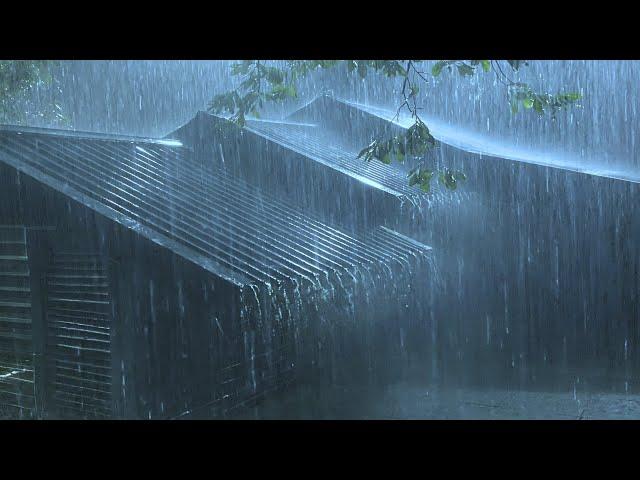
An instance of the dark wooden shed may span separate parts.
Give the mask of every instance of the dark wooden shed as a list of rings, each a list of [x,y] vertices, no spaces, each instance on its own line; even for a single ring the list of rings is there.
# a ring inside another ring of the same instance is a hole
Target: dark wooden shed
[[[289,383],[307,369],[324,363],[334,370],[341,364],[332,360],[341,352],[367,352],[376,319],[387,318],[410,294],[411,278],[428,269],[429,248],[387,228],[372,228],[353,233],[327,223],[261,191],[218,165],[205,165],[191,145],[177,141],[2,126],[0,138],[0,404],[27,418],[176,418],[204,408],[212,416],[222,416],[273,389]],[[351,331],[352,344],[335,344],[335,330]],[[382,326],[385,335],[401,335],[400,319]],[[393,287],[402,284],[402,295]]]

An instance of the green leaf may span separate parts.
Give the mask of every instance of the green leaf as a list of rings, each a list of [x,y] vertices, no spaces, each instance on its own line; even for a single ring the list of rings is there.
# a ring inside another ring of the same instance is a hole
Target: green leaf
[[[423,192],[429,192],[431,187],[430,186],[431,181],[435,173],[434,171],[419,167],[410,172],[408,178],[409,182],[409,186],[419,185]]]
[[[231,65],[231,71],[232,75],[236,76],[239,75],[246,75],[249,71],[250,67],[254,64],[255,64],[255,61],[243,61],[240,63],[235,63]]]
[[[288,98],[297,98],[297,91],[293,85],[275,84],[271,90],[271,91],[266,94],[266,96],[269,100],[276,101],[282,101]]]
[[[481,64],[484,71],[485,72],[489,72],[491,68],[491,65],[489,60],[481,60]]]
[[[544,108],[543,104],[540,100],[536,98],[533,102],[533,106],[535,111],[540,114],[543,114],[544,112]]]
[[[435,172],[432,171],[427,169],[421,169],[420,172],[420,177],[423,182],[427,181],[431,181],[435,173]]]
[[[467,175],[460,171],[454,171],[452,174],[453,178],[458,181],[466,181],[467,177],[465,176]]]
[[[267,81],[272,84],[281,84],[284,80],[284,73],[279,69],[274,67],[270,67],[267,71],[266,76]]]
[[[442,71],[442,69],[446,66],[448,62],[446,61],[438,61],[433,65],[432,70],[432,75],[435,77],[439,76]]]
[[[534,100],[530,98],[525,98],[522,102],[524,108],[528,109],[532,108],[534,104]]]
[[[518,71],[521,66],[524,65],[528,65],[528,63],[526,61],[522,60],[507,60],[507,63],[511,66],[514,71]]]
[[[456,176],[453,172],[448,169],[446,169],[440,173],[439,178],[440,183],[450,190],[455,190],[457,187],[457,181]]]
[[[474,74],[474,68],[467,64],[464,64],[464,63],[457,66],[458,73],[463,76],[470,76]]]
[[[366,147],[361,150],[358,155],[357,158],[362,158],[366,161],[370,161],[373,157],[375,151],[378,147],[378,142],[379,141],[375,140],[372,142]]]
[[[414,170],[409,179],[409,185],[412,186],[419,184],[420,189],[424,192],[429,192],[431,187],[430,183],[435,173],[429,169],[419,168]]]

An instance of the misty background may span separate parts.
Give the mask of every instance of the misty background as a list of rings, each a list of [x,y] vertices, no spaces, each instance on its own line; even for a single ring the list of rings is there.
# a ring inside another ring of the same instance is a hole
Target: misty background
[[[461,78],[454,72],[446,72],[423,88],[419,95],[425,117],[434,117],[451,126],[517,147],[555,155],[569,156],[585,162],[636,170],[639,165],[636,137],[639,99],[636,86],[640,80],[640,61],[559,60],[555,61],[534,60],[517,74],[509,74],[514,80],[528,82],[535,90],[556,93],[560,91],[577,91],[584,94],[579,106],[559,112],[555,121],[547,115],[540,117],[532,110],[511,114],[505,87],[499,83],[493,73],[480,73],[470,78]],[[199,110],[205,110],[213,95],[232,88],[237,79],[232,78],[229,68],[233,61],[170,60],[166,61],[131,60],[123,61],[78,61],[61,61],[55,74],[58,84],[57,97],[73,129],[144,136],[163,136],[188,120]],[[399,105],[400,81],[379,76],[362,79],[339,68],[314,73],[299,84],[299,101],[267,108],[266,115],[279,116],[327,91],[351,101],[393,109]],[[45,86],[35,93],[37,103],[45,104],[51,101],[50,87]],[[425,70],[429,72],[431,62],[425,62]]]
[[[635,86],[640,80],[640,61],[534,60],[518,74],[509,74],[516,80],[528,82],[539,92],[579,91],[584,95],[579,107],[560,111],[555,121],[547,115],[540,117],[532,111],[511,114],[505,89],[492,73],[475,75],[471,78],[461,78],[455,73],[445,72],[420,92],[422,112],[426,117],[435,117],[449,125],[521,148],[573,157],[592,163],[634,169],[639,166],[637,141],[639,95]],[[237,79],[232,78],[229,68],[233,61],[170,60],[166,61],[131,60],[122,61],[78,60],[62,62],[55,76],[59,84],[60,102],[74,129],[145,136],[163,136],[188,120],[199,110],[206,110],[208,102],[216,94],[232,88]],[[337,68],[315,73],[300,83],[298,103],[269,107],[272,117],[282,114],[326,91],[355,102],[394,109],[399,105],[400,82],[382,77],[361,79],[356,75],[348,75],[345,69]],[[47,91],[38,91],[37,102],[45,103],[50,100]],[[430,70],[430,62],[425,62],[425,70]]]

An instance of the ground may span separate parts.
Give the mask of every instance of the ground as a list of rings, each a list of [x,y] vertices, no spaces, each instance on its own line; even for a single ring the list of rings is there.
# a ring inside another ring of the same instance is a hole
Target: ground
[[[257,405],[238,412],[232,419],[355,419],[359,420],[382,419],[476,419],[482,420],[517,419],[592,419],[623,420],[640,419],[640,394],[571,391],[565,392],[515,391],[492,389],[446,388],[430,387],[401,383],[385,387],[320,387],[294,386],[265,398]],[[0,409],[0,419],[17,419],[14,411]]]
[[[235,418],[252,419],[640,419],[640,395],[615,393],[513,391],[490,389],[447,389],[429,388],[406,384],[399,384],[383,388],[372,388],[334,387],[322,390],[299,387],[264,400],[258,405],[240,414]]]

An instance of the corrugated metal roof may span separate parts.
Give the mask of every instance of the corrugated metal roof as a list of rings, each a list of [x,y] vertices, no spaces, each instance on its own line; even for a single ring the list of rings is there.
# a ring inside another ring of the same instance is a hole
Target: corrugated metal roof
[[[428,247],[416,244],[385,229],[378,229],[356,238],[307,216],[293,208],[266,196],[241,180],[230,176],[221,170],[203,169],[188,148],[172,141],[48,131],[44,130],[0,127],[0,160],[165,247],[238,285],[258,282],[275,283],[294,279],[320,286],[320,279],[330,271],[350,271],[362,265],[387,262],[393,258],[405,260]]]
[[[409,186],[406,172],[394,165],[388,165],[378,161],[366,161],[357,158],[359,151],[355,148],[343,145],[338,145],[327,137],[327,133],[322,126],[310,124],[290,122],[266,121],[250,119],[247,123],[247,129],[267,139],[315,160],[372,186],[403,199],[407,199],[414,202],[425,194],[416,186]]]

